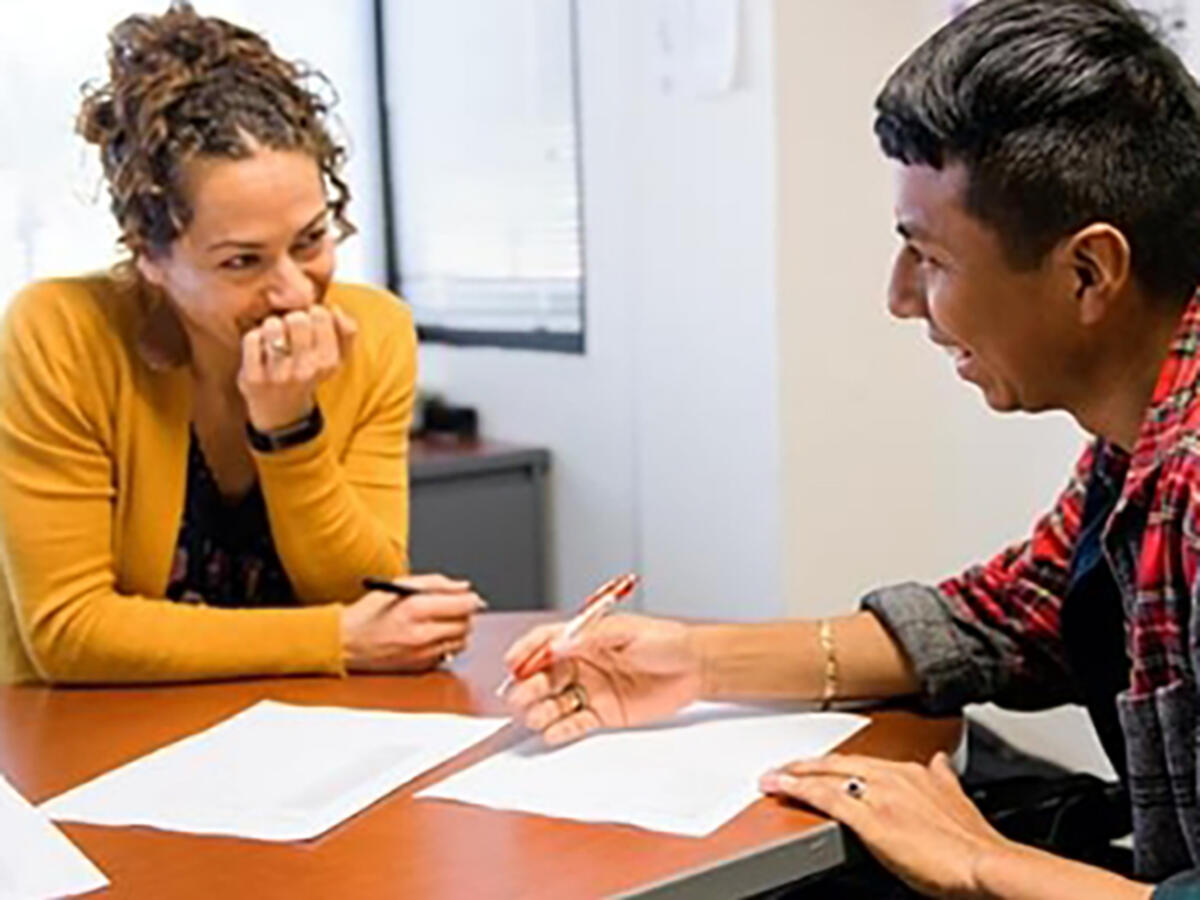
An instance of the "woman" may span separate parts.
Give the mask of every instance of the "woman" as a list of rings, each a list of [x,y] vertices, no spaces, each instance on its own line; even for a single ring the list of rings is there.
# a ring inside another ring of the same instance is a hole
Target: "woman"
[[[110,33],[109,83],[86,95],[77,123],[82,136],[99,149],[116,219],[132,259],[109,273],[34,283],[10,304],[0,338],[0,651],[0,681],[95,682],[157,681],[361,670],[419,671],[462,649],[481,601],[467,583],[436,576],[409,577],[410,598],[361,590],[364,576],[395,578],[407,572],[407,435],[414,390],[416,341],[408,309],[385,291],[333,282],[335,238],[354,231],[345,217],[349,191],[338,173],[344,154],[325,128],[325,104],[306,87],[307,73],[278,57],[262,37],[178,3],[162,16],[130,16]]]

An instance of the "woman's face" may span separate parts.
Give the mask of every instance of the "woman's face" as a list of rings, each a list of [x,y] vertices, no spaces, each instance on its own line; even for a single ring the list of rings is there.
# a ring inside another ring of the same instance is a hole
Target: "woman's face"
[[[162,289],[179,313],[191,339],[239,353],[241,336],[271,315],[304,310],[322,301],[333,276],[335,257],[328,206],[318,165],[306,152],[290,150],[282,151],[259,147],[253,155],[242,160],[198,157],[185,164],[185,188],[193,210],[192,222],[163,255],[138,257],[138,268],[146,279]]]

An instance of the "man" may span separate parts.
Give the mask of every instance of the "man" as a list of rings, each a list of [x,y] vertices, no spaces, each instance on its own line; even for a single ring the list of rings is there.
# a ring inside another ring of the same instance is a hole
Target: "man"
[[[866,596],[860,613],[833,621],[699,627],[637,616],[615,617],[557,653],[555,666],[516,685],[508,700],[550,743],[574,739],[596,727],[629,725],[660,717],[697,698],[879,698],[914,695],[933,711],[951,711],[975,700],[1036,709],[1075,699],[1086,704],[1132,799],[1137,876],[1148,884],[1013,843],[1000,836],[969,801],[943,756],[927,767],[836,755],[765,774],[762,789],[806,802],[849,825],[883,864],[915,890],[935,896],[1170,898],[1200,893],[1200,820],[1196,805],[1196,670],[1200,633],[1192,618],[1200,558],[1200,224],[1200,109],[1197,87],[1178,60],[1121,0],[983,0],[928,39],[892,75],[877,100],[875,129],[884,152],[896,165],[895,210],[902,244],[888,288],[893,315],[924,320],[930,340],[948,350],[961,377],[975,384],[996,411],[1067,410],[1094,436],[1064,492],[1027,541],[937,586],[899,585]],[[554,634],[542,629],[523,638],[508,654],[509,665]]]

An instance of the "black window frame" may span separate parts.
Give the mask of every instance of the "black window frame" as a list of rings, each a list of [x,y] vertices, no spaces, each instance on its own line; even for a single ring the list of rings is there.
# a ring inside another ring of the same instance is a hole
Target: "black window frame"
[[[588,284],[587,269],[583,151],[583,126],[578,26],[578,0],[567,0],[572,78],[572,110],[575,126],[575,158],[580,270],[579,300],[580,322],[579,332],[564,333],[538,329],[526,331],[488,331],[417,324],[418,341],[464,347],[483,347],[530,350],[582,355],[586,354]],[[379,119],[380,169],[383,196],[383,225],[385,249],[385,271],[388,289],[403,296],[402,266],[398,237],[390,114],[388,104],[384,0],[372,0],[377,111]]]

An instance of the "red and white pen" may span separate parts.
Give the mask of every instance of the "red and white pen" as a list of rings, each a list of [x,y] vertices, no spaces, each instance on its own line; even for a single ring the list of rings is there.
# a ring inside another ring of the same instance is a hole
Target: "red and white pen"
[[[569,621],[561,634],[552,642],[548,642],[537,647],[520,660],[506,677],[496,691],[496,696],[503,696],[516,681],[525,679],[548,668],[555,659],[552,645],[571,641],[592,624],[603,617],[636,588],[640,578],[635,574],[628,573],[609,580],[587,598],[579,612]]]

